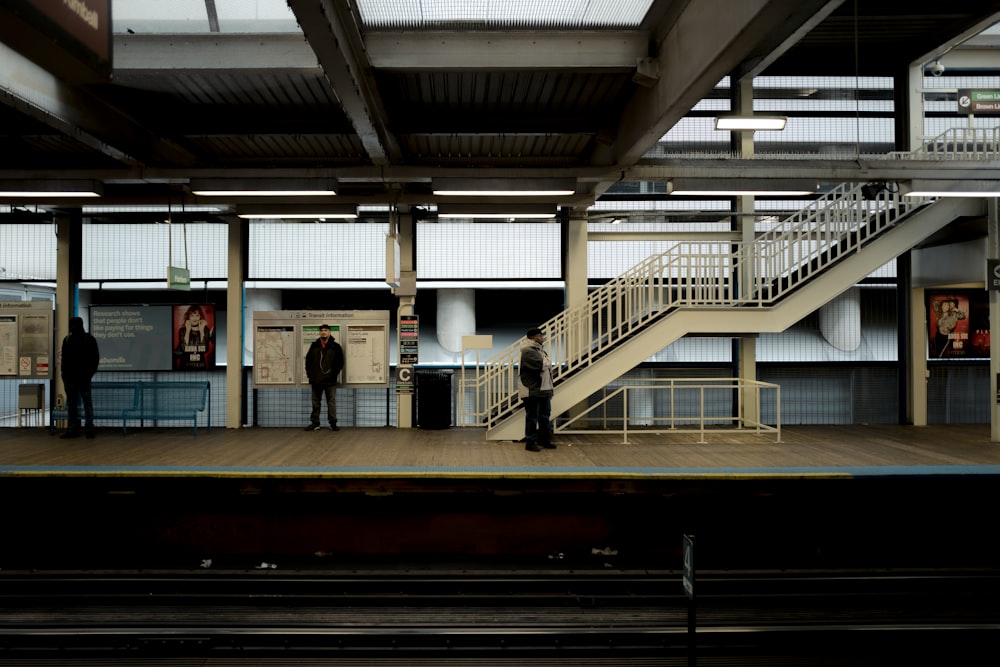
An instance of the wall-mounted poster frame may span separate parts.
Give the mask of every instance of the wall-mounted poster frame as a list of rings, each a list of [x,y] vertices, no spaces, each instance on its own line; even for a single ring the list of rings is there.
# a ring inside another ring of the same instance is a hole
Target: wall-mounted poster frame
[[[928,359],[988,359],[990,355],[989,293],[981,289],[925,289],[927,320]]]
[[[345,363],[340,383],[344,387],[389,387],[389,373],[390,312],[385,310],[364,311],[254,311],[253,316],[253,376],[255,388],[300,388],[308,386],[304,365],[306,350],[317,336],[320,324],[329,324],[333,338],[343,348]]]
[[[51,301],[15,301],[11,302],[0,302],[0,377],[26,379],[51,379],[53,370],[53,310]]]

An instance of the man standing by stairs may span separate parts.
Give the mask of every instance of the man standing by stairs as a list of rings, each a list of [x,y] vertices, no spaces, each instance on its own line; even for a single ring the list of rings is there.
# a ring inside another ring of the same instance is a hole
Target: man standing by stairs
[[[525,414],[525,450],[539,452],[543,448],[555,449],[555,445],[551,443],[550,421],[551,415],[551,399],[554,394],[550,359],[543,346],[544,335],[540,328],[531,328],[526,333],[525,340],[520,347],[519,386],[518,394],[524,404]]]

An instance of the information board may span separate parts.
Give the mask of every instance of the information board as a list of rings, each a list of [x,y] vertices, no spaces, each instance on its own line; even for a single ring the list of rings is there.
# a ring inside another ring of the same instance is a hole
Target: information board
[[[299,388],[308,386],[304,360],[309,346],[318,338],[320,324],[328,324],[331,329],[331,337],[343,348],[345,363],[340,382],[342,386],[355,387],[389,386],[389,311],[254,311],[253,316],[253,378],[255,388]]]
[[[48,301],[18,302],[0,302],[0,377],[31,379],[51,379],[53,353],[52,349],[54,336],[52,303]]]

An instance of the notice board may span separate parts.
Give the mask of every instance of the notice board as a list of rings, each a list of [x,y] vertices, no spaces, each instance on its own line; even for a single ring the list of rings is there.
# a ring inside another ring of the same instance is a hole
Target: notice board
[[[301,388],[309,385],[305,372],[305,356],[309,347],[319,336],[319,326],[324,324],[330,325],[332,338],[344,349],[344,368],[338,384],[349,387],[388,387],[390,320],[390,312],[386,310],[368,310],[364,311],[254,311],[253,316],[253,379],[255,388]]]
[[[53,310],[52,303],[48,301],[17,301],[13,302],[0,302],[0,377],[27,379],[48,379],[52,377],[53,343]]]

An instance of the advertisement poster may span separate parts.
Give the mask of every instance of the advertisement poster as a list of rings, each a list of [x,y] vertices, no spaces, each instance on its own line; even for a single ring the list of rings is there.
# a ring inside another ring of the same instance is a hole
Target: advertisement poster
[[[928,322],[928,355],[929,359],[989,358],[990,352],[989,309],[988,294],[985,290],[926,290]]]
[[[169,370],[175,366],[170,343],[176,334],[171,306],[90,306],[90,332],[98,342],[101,356],[100,370]]]
[[[174,358],[174,369],[179,370],[200,370],[213,369],[215,365],[215,310],[213,305],[188,305],[174,306],[173,311],[174,338],[173,342]]]

